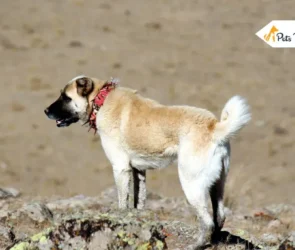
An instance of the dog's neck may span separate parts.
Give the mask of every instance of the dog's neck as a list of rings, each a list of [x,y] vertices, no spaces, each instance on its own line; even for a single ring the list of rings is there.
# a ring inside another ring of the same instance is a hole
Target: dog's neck
[[[93,104],[92,106],[93,101],[103,87],[107,82],[107,81],[100,80],[96,79],[92,79],[94,83],[93,91],[91,92],[87,98],[88,104],[87,111],[86,109],[87,116],[87,120],[89,120],[91,114],[93,109]]]
[[[88,124],[89,122],[89,130],[94,129],[95,134],[97,131],[96,121],[96,117],[97,113],[99,110],[103,105],[106,98],[110,92],[116,88],[118,82],[115,80],[111,79],[110,81],[101,82],[95,82],[94,85],[94,89],[88,98],[88,107],[87,114],[89,118],[87,122]]]

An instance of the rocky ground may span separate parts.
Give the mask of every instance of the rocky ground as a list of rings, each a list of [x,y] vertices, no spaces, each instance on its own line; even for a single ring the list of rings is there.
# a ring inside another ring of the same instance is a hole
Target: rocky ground
[[[14,190],[1,190],[2,197],[0,204],[0,249],[26,250],[79,249],[87,250],[106,249],[136,249],[140,250],[157,249],[189,249],[198,236],[198,222],[192,210],[183,198],[166,198],[152,193],[148,193],[148,200],[147,209],[142,211],[134,210],[121,211],[116,209],[116,188],[110,188],[97,197],[88,197],[81,195],[66,199],[62,198],[33,200],[27,200],[18,196],[19,194]],[[220,236],[220,242],[215,246],[208,245],[205,249],[261,249],[288,250],[295,249],[295,206],[284,204],[276,204],[252,211],[247,214],[237,213],[226,208],[227,219]]]
[[[226,101],[237,93],[248,99],[253,117],[252,121],[232,143],[232,160],[227,186],[226,196],[239,207],[248,208],[276,203],[295,203],[293,192],[295,188],[294,176],[295,125],[294,70],[295,58],[293,49],[272,49],[254,34],[273,19],[293,19],[294,1],[223,0],[218,2],[202,0],[182,2],[177,0],[124,1],[114,0],[16,0],[1,2],[0,15],[0,87],[1,120],[0,125],[0,187],[12,186],[22,191],[23,195],[48,197],[55,195],[68,197],[80,194],[95,196],[114,184],[111,167],[101,147],[99,138],[77,124],[64,129],[56,128],[55,122],[48,120],[43,110],[58,97],[60,89],[76,75],[84,74],[107,80],[111,77],[119,77],[121,85],[136,89],[143,95],[168,105],[190,105],[210,109],[218,118]],[[183,196],[176,167],[172,166],[160,171],[147,171],[148,188],[167,197]]]

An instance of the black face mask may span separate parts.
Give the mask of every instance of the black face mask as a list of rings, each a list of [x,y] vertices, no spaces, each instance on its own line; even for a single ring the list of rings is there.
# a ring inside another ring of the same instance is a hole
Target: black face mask
[[[48,118],[51,119],[56,120],[57,127],[64,127],[76,122],[79,120],[78,114],[71,109],[70,105],[71,101],[73,100],[64,93],[62,93],[61,96],[44,111]]]

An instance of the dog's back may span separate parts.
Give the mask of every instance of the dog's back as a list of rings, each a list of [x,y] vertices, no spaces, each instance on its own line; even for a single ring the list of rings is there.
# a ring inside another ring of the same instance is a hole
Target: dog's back
[[[116,130],[119,135],[125,149],[140,154],[145,154],[150,156],[154,155],[158,157],[165,154],[170,149],[178,146],[182,138],[191,133],[191,139],[201,148],[211,141],[213,137],[213,132],[218,121],[212,113],[206,110],[188,106],[168,106],[162,105],[150,99],[141,96],[131,90],[123,88],[119,88],[109,95],[104,107],[100,111],[104,121],[98,123],[102,130],[109,130],[109,125],[106,127],[102,127],[103,123],[113,125],[112,130]]]

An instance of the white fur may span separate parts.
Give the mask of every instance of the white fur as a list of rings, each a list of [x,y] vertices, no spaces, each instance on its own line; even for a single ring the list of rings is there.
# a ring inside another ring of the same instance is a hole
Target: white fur
[[[164,168],[168,166],[173,162],[176,160],[178,147],[174,146],[175,147],[170,147],[166,149],[162,155],[156,156],[137,154],[134,152],[130,152],[130,159],[131,165],[139,170],[155,169],[159,169]]]
[[[218,193],[210,192],[211,187],[220,182],[221,189],[225,183],[225,179],[221,179],[221,172],[224,171],[227,173],[229,168],[229,161],[230,149],[228,144],[224,145],[220,145],[212,144],[210,148],[204,152],[196,154],[190,146],[190,144],[187,140],[180,148],[178,158],[178,169],[180,181],[184,192],[188,201],[196,210],[197,215],[201,225],[201,230],[196,246],[200,246],[207,242],[215,227],[221,227],[224,220],[223,201],[223,193],[219,195]],[[220,218],[220,222],[215,222],[210,215],[208,208],[208,199],[211,195],[212,199],[218,200],[218,205],[216,214]]]
[[[73,79],[68,82],[69,83],[71,83],[81,78],[86,77],[85,75],[80,75],[73,78]]]
[[[249,107],[245,99],[239,96],[234,96],[227,102],[223,110],[222,109],[221,120],[219,124],[218,122],[215,132],[214,136],[217,142],[227,142],[232,137],[241,129],[251,120],[251,116],[250,112]]]

